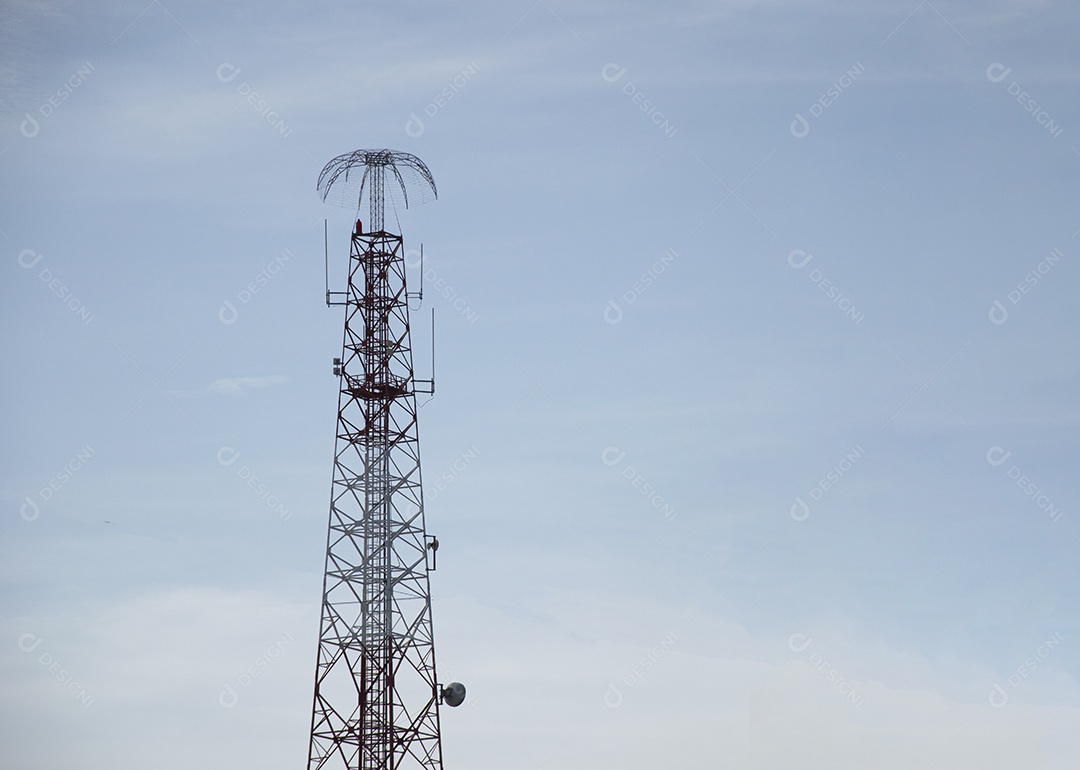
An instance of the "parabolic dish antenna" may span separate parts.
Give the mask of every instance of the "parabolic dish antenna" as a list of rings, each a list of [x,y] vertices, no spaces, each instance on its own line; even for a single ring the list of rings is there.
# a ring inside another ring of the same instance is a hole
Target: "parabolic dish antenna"
[[[442,695],[443,702],[450,707],[456,707],[462,704],[466,698],[466,689],[464,685],[458,682],[453,682],[443,688]]]

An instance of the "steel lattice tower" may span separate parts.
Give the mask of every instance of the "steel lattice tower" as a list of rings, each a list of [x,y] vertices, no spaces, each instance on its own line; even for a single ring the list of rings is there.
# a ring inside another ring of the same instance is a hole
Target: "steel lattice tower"
[[[460,705],[465,689],[457,683],[441,688],[436,673],[428,575],[439,543],[425,531],[415,393],[434,391],[434,381],[417,381],[413,374],[408,298],[402,237],[383,228],[387,176],[392,176],[392,189],[399,187],[405,199],[436,195],[434,181],[425,164],[413,155],[385,150],[362,150],[335,158],[323,169],[317,186],[325,201],[332,193],[342,201],[360,202],[366,188],[372,214],[366,231],[358,219],[351,240],[347,290],[327,293],[327,303],[346,307],[342,356],[334,362],[340,388],[319,645],[315,681],[308,768],[352,770],[442,770],[439,704]]]

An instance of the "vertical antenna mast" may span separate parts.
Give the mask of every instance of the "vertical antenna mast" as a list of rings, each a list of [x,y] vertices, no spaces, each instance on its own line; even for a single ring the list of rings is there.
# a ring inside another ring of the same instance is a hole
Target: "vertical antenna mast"
[[[317,187],[323,198],[360,206],[366,188],[372,217],[366,230],[358,219],[352,235],[347,290],[332,293],[344,297],[345,320],[342,356],[334,362],[340,385],[335,456],[308,763],[309,770],[442,770],[439,705],[457,706],[464,701],[465,688],[457,682],[441,687],[436,676],[429,584],[437,540],[426,534],[419,455],[416,402],[402,236],[384,231],[386,176],[391,173],[406,205],[436,196],[434,181],[427,167],[415,156],[388,150],[362,150],[333,159],[321,172]]]

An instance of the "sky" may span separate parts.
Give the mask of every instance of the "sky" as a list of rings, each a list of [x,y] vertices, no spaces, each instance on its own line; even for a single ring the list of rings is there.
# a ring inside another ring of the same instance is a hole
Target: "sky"
[[[737,2],[296,3],[7,1],[0,10],[0,225],[3,461],[0,465],[0,765],[27,769],[298,768],[306,761],[332,462],[342,311],[324,306],[323,226],[327,221],[330,289],[343,288],[353,211],[321,203],[315,181],[327,160],[363,147],[415,153],[434,173],[439,200],[386,214],[412,253],[409,281],[424,279],[424,306],[413,316],[417,377],[429,376],[434,310],[437,394],[418,413],[428,528],[442,543],[431,591],[440,680],[465,682],[469,701],[441,715],[446,770],[691,767],[780,768],[1073,768],[1080,751],[1080,481],[1080,365],[1075,296],[1080,282],[1078,6],[1065,0]]]

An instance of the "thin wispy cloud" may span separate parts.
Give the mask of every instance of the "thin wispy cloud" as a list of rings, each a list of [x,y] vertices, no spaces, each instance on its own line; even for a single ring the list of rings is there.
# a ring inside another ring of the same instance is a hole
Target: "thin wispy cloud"
[[[247,394],[255,390],[265,389],[288,382],[288,378],[281,375],[268,375],[270,376],[220,378],[211,383],[207,388],[208,393],[230,396],[239,396]]]

